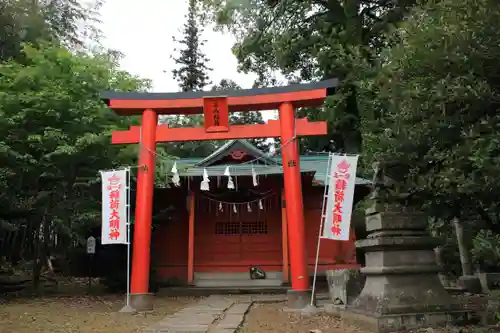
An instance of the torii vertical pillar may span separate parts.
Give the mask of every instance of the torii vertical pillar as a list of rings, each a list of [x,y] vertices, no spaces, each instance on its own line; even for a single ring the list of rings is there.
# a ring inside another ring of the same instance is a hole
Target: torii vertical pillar
[[[158,120],[158,116],[156,112],[150,109],[143,110],[139,147],[139,166],[137,180],[137,187],[133,245],[131,284],[130,307],[137,311],[145,311],[153,309],[153,295],[149,293],[150,253],[152,222],[152,216],[155,170],[156,136],[156,129]]]
[[[288,235],[291,271],[291,280],[292,288],[288,293],[288,305],[290,308],[301,309],[308,305],[310,301],[309,278],[307,263],[303,206],[300,166],[300,160],[298,146],[298,138],[296,135],[295,109],[291,103],[284,103],[279,106],[279,112],[282,148],[282,162],[284,173],[284,184],[288,230]]]

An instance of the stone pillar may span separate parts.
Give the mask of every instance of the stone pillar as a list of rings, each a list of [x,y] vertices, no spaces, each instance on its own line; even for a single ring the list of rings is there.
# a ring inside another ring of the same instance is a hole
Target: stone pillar
[[[361,273],[366,275],[366,281],[363,289],[358,297],[352,303],[348,305],[346,319],[353,318],[359,323],[360,319],[370,325],[370,329],[375,332],[387,332],[400,329],[409,329],[421,327],[446,325],[452,317],[448,316],[453,313],[459,314],[459,319],[463,319],[464,312],[458,304],[454,304],[453,300],[444,288],[438,277],[439,267],[437,266],[433,249],[437,246],[437,240],[429,235],[426,231],[427,217],[420,212],[408,210],[399,206],[374,204],[373,208],[367,210],[366,223],[368,235],[366,239],[357,241],[356,246],[365,250],[366,266],[361,269]]]

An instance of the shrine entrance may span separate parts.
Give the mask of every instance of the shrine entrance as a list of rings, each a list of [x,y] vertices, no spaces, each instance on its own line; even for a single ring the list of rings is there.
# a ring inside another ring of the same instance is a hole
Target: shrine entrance
[[[219,195],[200,193],[198,194],[195,230],[195,241],[194,270],[195,274],[201,272],[247,272],[250,265],[261,266],[267,270],[281,271],[282,261],[282,247],[281,214],[279,194],[273,193],[251,193],[247,189],[235,192],[227,192]]]
[[[190,181],[190,189],[193,193],[195,203],[193,276],[187,277],[190,283],[197,285],[197,279],[205,273],[227,273],[223,275],[229,279],[248,272],[250,266],[257,266],[268,272],[283,271],[283,261],[281,196],[283,191],[283,174],[265,174],[271,171],[276,171],[276,165],[281,162],[270,158],[246,140],[232,140],[196,164],[182,168],[186,171],[179,173],[186,183],[186,176],[202,175],[206,170],[212,177],[208,191],[202,191],[194,177]],[[226,173],[230,174],[232,185],[228,186],[228,177]],[[178,165],[185,165],[181,158]]]
[[[132,126],[128,131],[115,131],[112,135],[112,144],[140,144],[140,149],[133,244],[131,284],[131,307],[140,310],[152,307],[149,291],[149,282],[153,196],[155,172],[156,142],[168,142],[257,138],[280,138],[282,149],[280,167],[284,182],[283,200],[287,208],[282,207],[282,212],[286,211],[286,228],[291,274],[290,307],[304,307],[310,294],[308,274],[305,230],[298,140],[300,136],[325,135],[327,130],[326,122],[310,122],[306,119],[295,119],[295,109],[301,107],[318,107],[337,84],[337,79],[317,83],[280,87],[221,92],[153,93],[106,92],[101,95],[111,109],[123,116],[142,115],[142,126]],[[263,234],[264,224],[248,216],[247,222],[241,215],[238,222],[228,219],[215,219],[211,226],[207,223],[196,231],[194,214],[189,223],[188,262],[188,276],[193,276],[195,253],[194,233],[199,232],[208,237],[207,241],[220,242],[220,246],[210,253],[200,253],[202,262],[209,263],[210,259],[220,261],[241,261],[249,251],[259,251],[259,239],[271,237],[276,233],[267,220],[267,234]],[[229,125],[229,112],[240,112],[266,110],[279,110],[279,120],[270,120],[267,124]],[[186,114],[204,114],[204,127],[192,128],[171,128],[167,125],[158,125],[158,115]],[[230,254],[220,254],[222,244],[231,247],[235,253],[231,260]],[[193,212],[196,208],[195,194],[191,195],[190,207]]]

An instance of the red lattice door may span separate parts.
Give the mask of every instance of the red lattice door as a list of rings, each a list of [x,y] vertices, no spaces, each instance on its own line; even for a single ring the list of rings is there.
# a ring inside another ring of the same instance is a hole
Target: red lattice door
[[[195,227],[195,271],[199,272],[218,271],[246,271],[250,265],[263,266],[281,266],[282,259],[281,224],[280,211],[270,205],[265,210],[255,207],[249,211],[247,205],[239,205],[225,205],[221,211],[218,207],[207,209],[207,205],[200,205],[197,212]]]

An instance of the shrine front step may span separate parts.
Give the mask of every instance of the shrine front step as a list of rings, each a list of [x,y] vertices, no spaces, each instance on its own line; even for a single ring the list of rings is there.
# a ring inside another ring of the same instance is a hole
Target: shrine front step
[[[263,286],[241,287],[232,287],[228,286],[224,287],[205,287],[188,286],[184,287],[168,287],[162,288],[155,294],[158,296],[189,296],[198,297],[214,295],[241,295],[264,294],[273,295],[277,294],[281,295],[285,295],[290,288],[287,286],[281,286],[267,287]]]
[[[194,272],[194,280],[250,280],[251,278],[249,272]],[[280,271],[268,271],[264,273],[266,274],[266,279],[275,280],[283,280],[283,273]]]
[[[260,279],[256,280],[250,279],[245,280],[239,279],[201,279],[199,280],[195,280],[195,286],[198,287],[210,288],[219,287],[279,287],[283,285],[283,280],[273,279]]]

